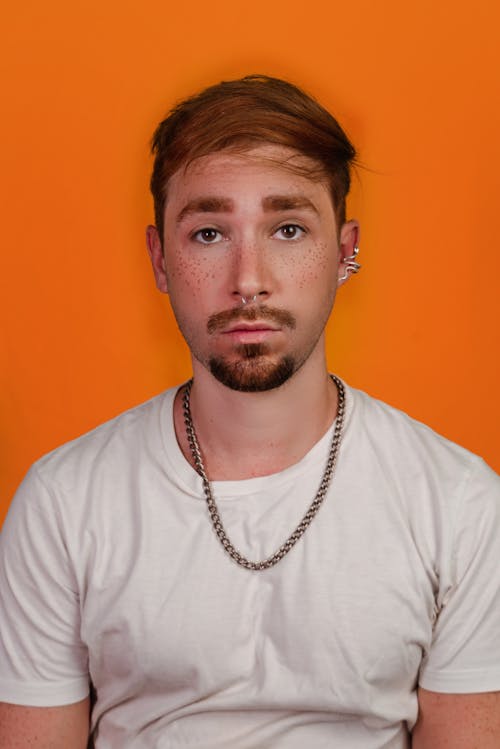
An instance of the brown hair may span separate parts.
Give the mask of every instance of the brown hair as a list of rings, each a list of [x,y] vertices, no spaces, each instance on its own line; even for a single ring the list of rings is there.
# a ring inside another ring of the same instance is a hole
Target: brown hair
[[[313,160],[318,168],[309,168],[288,162],[286,166],[311,178],[329,180],[333,203],[339,228],[345,221],[345,201],[350,185],[350,167],[356,155],[355,149],[334,117],[310,96],[294,85],[279,79],[261,75],[251,75],[237,80],[220,82],[177,104],[157,128],[152,138],[153,170],[150,185],[153,194],[156,226],[163,240],[163,218],[169,179],[182,166],[187,167],[194,159],[225,149],[244,150],[260,144],[275,144],[291,148]]]

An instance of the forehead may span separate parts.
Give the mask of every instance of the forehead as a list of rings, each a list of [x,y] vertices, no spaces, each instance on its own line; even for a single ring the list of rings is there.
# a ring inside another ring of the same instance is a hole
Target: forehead
[[[169,180],[167,188],[167,202],[179,200],[201,191],[218,192],[224,193],[245,183],[264,189],[266,185],[279,185],[291,192],[301,191],[322,192],[329,191],[330,186],[321,164],[291,148],[270,144],[243,150],[229,149],[212,153],[198,158],[179,168]]]

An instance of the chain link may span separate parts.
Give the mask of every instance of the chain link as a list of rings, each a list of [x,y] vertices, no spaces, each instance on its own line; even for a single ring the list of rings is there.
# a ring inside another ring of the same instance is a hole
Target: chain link
[[[288,538],[273,555],[264,560],[255,562],[247,559],[237,550],[228,538],[217,507],[205,469],[190,410],[190,393],[193,382],[192,378],[186,385],[183,394],[183,408],[186,433],[194,464],[196,469],[202,480],[203,488],[209,513],[213,528],[223,547],[230,557],[241,566],[251,570],[259,571],[267,569],[277,564],[293,547],[306,531],[317,513],[325,497],[332,478],[337,458],[343,430],[345,410],[345,389],[340,379],[335,375],[330,375],[338,390],[338,408],[335,426],[328,457],[323,475],[318,490],[314,499],[298,525]]]

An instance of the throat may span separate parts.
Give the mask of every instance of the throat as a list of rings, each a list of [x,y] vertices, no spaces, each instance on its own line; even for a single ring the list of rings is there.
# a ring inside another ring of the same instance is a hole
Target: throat
[[[203,491],[206,500],[209,517],[216,535],[225,551],[233,561],[248,570],[261,571],[269,568],[280,562],[300,539],[315,517],[321,505],[327,494],[331,479],[334,471],[343,429],[345,397],[343,384],[335,377],[335,382],[338,389],[338,413],[328,456],[319,488],[301,520],[291,534],[276,550],[272,555],[260,560],[251,560],[242,555],[233,544],[226,531],[212,489],[212,483],[209,479],[194,426],[190,406],[190,396],[192,384],[192,380],[185,385],[182,397],[182,408],[188,444],[194,465],[203,480]]]
[[[273,410],[271,403],[263,402],[258,394],[242,397],[251,398],[255,407],[231,413],[231,409],[218,408],[216,403],[214,408],[207,410],[198,407],[198,402],[194,402],[194,417],[191,413],[191,392],[186,393],[186,386],[178,391],[174,404],[174,423],[178,444],[185,458],[199,474],[201,463],[209,481],[240,480],[276,474],[298,463],[325,434],[331,426],[337,411],[336,387],[329,380],[326,400],[313,409],[302,409],[287,402],[287,407]]]

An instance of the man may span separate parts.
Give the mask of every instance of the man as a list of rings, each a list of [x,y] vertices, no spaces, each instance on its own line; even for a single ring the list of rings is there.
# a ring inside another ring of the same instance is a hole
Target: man
[[[43,458],[32,468],[17,495],[5,524],[1,562],[0,747],[80,748],[88,740],[89,679],[96,691],[90,729],[97,749],[195,747],[245,749],[342,748],[491,749],[500,747],[500,495],[498,478],[479,459],[393,409],[351,388],[327,373],[323,332],[339,286],[357,269],[358,223],[345,220],[345,202],[354,150],[336,121],[312,99],[283,80],[253,76],[215,86],[180,104],[158,128],[153,141],[155,160],[152,182],[157,227],[147,229],[148,248],[158,288],[168,295],[192,355],[193,381],[161,395]]]

